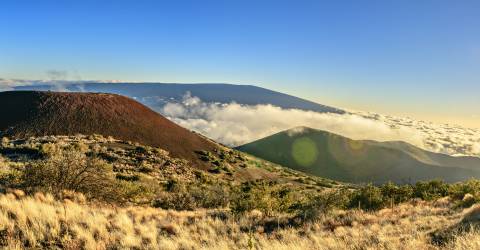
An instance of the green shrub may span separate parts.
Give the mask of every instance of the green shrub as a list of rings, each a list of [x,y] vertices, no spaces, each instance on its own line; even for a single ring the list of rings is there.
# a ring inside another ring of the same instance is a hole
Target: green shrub
[[[20,186],[21,181],[22,177],[22,172],[18,170],[14,169],[4,169],[0,170],[0,182],[1,186],[11,188],[19,188]]]
[[[157,191],[154,185],[149,185],[148,183],[138,182],[134,182],[122,180],[117,180],[116,183],[118,189],[118,193],[121,194],[123,200],[130,201],[138,203],[147,203],[152,200],[154,196]]]
[[[350,201],[350,192],[345,189],[333,189],[322,193],[321,195],[310,196],[304,204],[301,204],[297,212],[298,216],[305,221],[312,221],[316,220],[319,216],[328,212],[335,208],[342,209],[346,208]]]
[[[230,200],[230,194],[229,189],[220,185],[195,185],[188,188],[189,192],[192,196],[195,203],[197,207],[204,208],[223,208],[227,206]]]
[[[383,208],[385,204],[381,189],[371,184],[369,184],[353,192],[350,200],[348,206],[350,208],[356,208],[354,207],[360,208],[364,210],[377,210]]]
[[[480,202],[480,180],[473,179],[466,182],[458,183],[451,185],[449,191],[451,198],[457,202],[456,206],[464,208],[470,207],[476,203]]]
[[[414,188],[410,185],[408,185],[398,186],[391,182],[388,182],[380,187],[383,198],[385,200],[388,202],[392,202],[396,204],[400,203],[405,202],[413,198],[414,192]]]
[[[449,192],[451,197],[456,200],[460,200],[463,199],[466,194],[470,194],[478,199],[479,197],[480,199],[480,180],[472,179],[466,182],[457,183],[450,186]]]
[[[257,208],[259,204],[257,201],[259,195],[260,195],[258,191],[254,191],[254,186],[250,183],[243,183],[241,186],[236,188],[234,192],[233,198],[230,207],[231,211],[235,214],[242,214],[246,212]]]
[[[158,197],[152,201],[152,206],[165,209],[186,210],[193,210],[199,208],[222,208],[227,206],[230,200],[230,192],[228,187],[217,184],[204,185],[201,183],[192,183],[184,184],[172,179],[165,184],[165,189],[163,192],[159,192]]]
[[[215,158],[212,154],[211,152],[207,151],[196,151],[196,152],[199,156],[199,158],[203,161],[207,162],[211,161]]]
[[[59,197],[65,189],[85,194],[87,197],[110,201],[116,201],[121,198],[113,174],[111,166],[100,159],[94,158],[89,158],[83,153],[76,151],[71,148],[62,149],[54,145],[50,145],[43,150],[48,156],[46,159],[34,162],[27,165],[23,170],[21,176],[21,186],[28,192],[35,192],[40,191],[50,193]]]
[[[194,202],[193,197],[184,192],[180,192],[176,193],[160,193],[157,198],[153,200],[151,204],[153,207],[165,209],[184,210],[193,210],[197,208],[195,203]]]
[[[140,180],[140,176],[135,174],[125,174],[117,173],[116,175],[116,179],[131,182],[139,181]]]
[[[414,196],[428,201],[433,200],[447,196],[448,196],[449,192],[449,185],[444,182],[445,181],[439,180],[434,180],[430,181],[421,181],[416,183],[414,187]]]
[[[242,214],[249,211],[255,210],[259,210],[268,216],[278,212],[290,212],[296,201],[293,197],[293,193],[289,188],[281,186],[274,182],[269,182],[262,181],[258,182],[246,182],[234,189],[230,205],[231,211],[236,214]]]

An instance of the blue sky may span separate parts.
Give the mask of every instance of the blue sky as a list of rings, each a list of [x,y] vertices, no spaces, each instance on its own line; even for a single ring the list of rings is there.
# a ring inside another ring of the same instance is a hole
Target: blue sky
[[[253,84],[285,92],[329,105],[462,124],[480,128],[480,1],[471,0],[457,1],[428,0],[422,1],[245,1],[120,1],[41,1],[6,0],[0,5],[0,78],[48,79],[47,70],[65,70],[70,80],[88,79],[167,82],[217,82]]]

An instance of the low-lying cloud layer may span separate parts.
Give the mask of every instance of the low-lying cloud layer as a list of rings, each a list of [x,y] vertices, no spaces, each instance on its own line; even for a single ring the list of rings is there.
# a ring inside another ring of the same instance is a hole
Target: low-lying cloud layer
[[[473,129],[447,124],[438,124],[406,118],[387,116],[371,113],[358,112],[357,114],[365,118],[375,120],[386,124],[394,129],[402,127],[406,127],[413,128],[424,137],[424,144],[423,148],[436,152],[439,152],[452,155],[465,155],[480,156],[480,129]]]
[[[248,106],[235,103],[225,104],[203,102],[199,98],[186,95],[181,103],[167,103],[160,112],[180,125],[203,134],[215,140],[230,146],[238,146],[273,134],[278,132],[300,126],[304,126],[324,130],[354,139],[385,141],[399,140],[404,141],[428,150],[455,155],[480,155],[480,131],[445,125],[436,125],[429,123],[402,118],[398,118],[369,113],[355,113],[339,114],[321,113],[292,109],[284,109],[270,105],[262,105]]]
[[[51,86],[51,90],[55,91],[70,92],[69,85],[76,85],[76,89],[83,91],[82,85],[89,83],[117,83],[123,81],[117,80],[65,80],[69,74],[64,71],[51,70],[46,72],[49,80],[36,80],[16,79],[12,79],[0,78],[0,91],[8,91],[13,90],[17,87],[26,86],[33,86],[46,85]]]
[[[24,86],[30,86],[47,85],[52,86],[52,90],[57,91],[64,91],[62,92],[68,91],[67,86],[73,84],[78,84],[78,81],[69,81],[63,80],[66,74],[59,71],[49,71],[49,75],[53,80],[33,80],[11,79],[4,79],[0,78],[0,91],[5,91],[14,90],[15,87]]]
[[[6,79],[0,78],[0,91],[7,91],[12,90],[15,88],[13,87],[24,86],[30,86],[38,83],[33,81],[29,81],[14,79]]]

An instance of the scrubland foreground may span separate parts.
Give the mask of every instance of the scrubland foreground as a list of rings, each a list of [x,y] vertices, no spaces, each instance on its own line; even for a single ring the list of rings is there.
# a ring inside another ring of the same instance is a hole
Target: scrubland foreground
[[[251,249],[480,249],[480,181],[472,179],[466,182],[449,184],[439,180],[427,181],[404,185],[389,183],[380,186],[368,185],[350,185],[304,174],[275,165],[226,148],[213,152],[197,152],[199,159],[212,166],[209,170],[194,169],[185,160],[172,157],[164,150],[97,136],[79,136],[65,137],[44,137],[15,140],[3,138],[0,147],[0,246],[7,249]]]
[[[255,210],[236,218],[221,210],[176,211],[134,206],[123,208],[85,204],[81,195],[57,202],[52,196],[38,193],[33,196],[24,196],[23,192],[17,190],[0,196],[0,244],[8,249],[39,248],[89,249],[475,249],[480,249],[480,234],[474,227],[480,218],[480,205],[464,210],[454,210],[449,199],[441,199],[434,202],[410,202],[374,212],[334,210],[321,216],[314,222],[305,224],[300,227],[292,227],[282,228],[280,221],[279,227],[270,232],[265,232],[265,225],[272,222],[260,212]],[[452,237],[443,244],[435,244],[434,237]]]

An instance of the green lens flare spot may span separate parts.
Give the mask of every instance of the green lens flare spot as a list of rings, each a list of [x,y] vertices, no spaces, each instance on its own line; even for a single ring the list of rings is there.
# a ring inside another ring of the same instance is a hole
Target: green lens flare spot
[[[318,150],[315,142],[311,139],[307,137],[303,137],[298,139],[297,139],[293,142],[292,147],[292,156],[296,163],[304,167],[308,167],[312,165],[317,160],[318,154]]]

